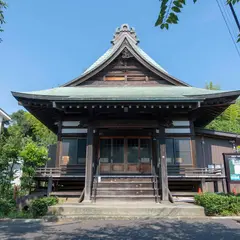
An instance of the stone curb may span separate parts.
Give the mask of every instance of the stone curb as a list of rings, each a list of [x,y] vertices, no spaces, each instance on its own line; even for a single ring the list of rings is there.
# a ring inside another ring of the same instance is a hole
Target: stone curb
[[[8,221],[13,222],[22,222],[26,223],[37,222],[41,222],[44,220],[42,219],[24,219],[16,218],[18,219],[6,218],[2,218],[4,219],[0,219],[0,222],[10,222]]]
[[[12,219],[8,218],[0,219],[0,222],[21,222],[25,223],[44,222],[54,222],[62,220],[90,220],[155,220],[159,219],[168,220],[187,220],[191,219],[202,220],[200,219],[207,220],[240,220],[240,216],[215,216],[211,217],[207,216],[203,217],[197,216],[196,217],[192,216],[186,217],[187,216],[181,217],[131,217],[123,217],[119,216],[119,217],[99,216],[95,217],[89,216],[45,216],[41,219]]]

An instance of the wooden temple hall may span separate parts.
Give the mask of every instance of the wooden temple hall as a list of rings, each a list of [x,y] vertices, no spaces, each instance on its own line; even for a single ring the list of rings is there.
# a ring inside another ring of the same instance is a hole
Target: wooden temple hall
[[[51,159],[46,166],[37,170],[36,181],[41,182],[48,182],[48,194],[84,197],[84,201],[113,200],[111,199],[167,201],[176,196],[187,196],[194,195],[200,188],[204,191],[225,191],[225,176],[222,153],[234,151],[235,142],[239,138],[234,134],[204,130],[204,127],[220,114],[238,98],[240,91],[221,91],[196,88],[172,76],[142,50],[139,45],[139,40],[134,29],[124,24],[116,29],[110,48],[80,76],[59,87],[45,90],[29,92],[11,92],[17,101],[52,131],[57,134],[58,141],[56,146],[51,146],[49,152]]]

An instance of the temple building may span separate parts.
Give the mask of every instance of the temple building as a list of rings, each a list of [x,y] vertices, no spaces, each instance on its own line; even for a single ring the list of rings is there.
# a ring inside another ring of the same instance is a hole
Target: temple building
[[[235,142],[240,138],[236,134],[211,131],[203,128],[231,105],[240,96],[240,91],[224,91],[196,88],[172,76],[142,50],[139,46],[139,40],[134,29],[124,24],[117,29],[111,42],[112,46],[94,63],[78,77],[59,87],[45,90],[29,92],[11,92],[17,101],[52,131],[57,134],[58,141],[56,147],[51,147],[50,152],[52,157],[45,167],[38,169],[36,177],[36,181],[48,181],[48,193],[53,193],[74,196],[84,193],[84,201],[94,201],[110,199],[167,201],[175,196],[186,196],[196,193],[200,187],[202,191],[226,191],[225,176],[222,153],[234,152]]]

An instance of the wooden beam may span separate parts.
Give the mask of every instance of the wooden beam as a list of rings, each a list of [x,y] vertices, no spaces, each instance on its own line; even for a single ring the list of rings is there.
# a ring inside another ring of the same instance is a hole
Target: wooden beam
[[[52,179],[53,181],[52,177],[49,177],[48,180],[47,195],[48,197],[52,191],[52,183],[53,183]]]
[[[196,148],[196,144],[195,133],[194,124],[192,120],[190,120],[190,124],[191,138],[191,147],[192,155],[191,153],[193,165],[195,167],[200,167],[198,166],[197,165],[197,159]]]
[[[87,137],[86,156],[86,161],[85,178],[85,190],[84,201],[90,202],[89,201],[91,200],[91,196],[92,178],[93,160],[93,127],[89,126],[88,128]]]
[[[167,170],[166,153],[165,133],[165,130],[163,126],[162,125],[159,129],[159,138],[160,156],[160,167],[159,174],[161,177],[161,181],[162,197],[162,201],[169,201],[168,190],[168,181]]]
[[[62,142],[61,138],[62,132],[62,121],[59,121],[58,124],[57,142],[56,155],[56,159],[55,166],[56,168],[60,167],[60,164],[62,156]]]

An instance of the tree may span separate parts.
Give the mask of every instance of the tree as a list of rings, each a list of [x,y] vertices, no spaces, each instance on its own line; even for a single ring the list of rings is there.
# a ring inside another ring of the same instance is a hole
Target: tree
[[[208,129],[220,131],[237,133],[240,134],[240,101],[238,100],[237,102],[229,107],[220,115],[214,120],[209,124],[208,124],[206,128]]]
[[[4,14],[4,9],[8,8],[7,7],[7,5],[5,1],[0,0],[0,32],[3,32],[3,30],[1,26],[2,25],[5,23],[4,16],[4,15],[3,12]],[[0,41],[1,43],[1,39],[0,37]]]
[[[12,114],[11,119],[12,117],[12,125],[7,129],[11,130],[13,127],[15,132],[16,131],[20,131],[21,134],[25,137],[30,137],[34,142],[38,142],[38,144],[47,147],[52,144],[56,143],[56,135],[52,132],[44,125],[30,113],[22,110],[20,110]]]
[[[20,161],[19,154],[22,148],[23,142],[23,136],[19,133],[21,132],[11,132],[13,133],[9,136],[1,136],[0,143],[0,195],[8,197],[6,196],[9,194],[11,187],[12,189],[12,184],[11,184],[15,177],[15,172],[14,167],[15,165],[20,163]]]
[[[186,4],[186,0],[160,0],[161,3],[160,8],[159,15],[155,24],[155,26],[160,26],[161,29],[169,29],[169,24],[177,24],[179,20],[178,15],[181,11],[181,10]],[[228,4],[232,4],[233,5],[240,2],[240,0],[226,0],[227,5]],[[240,41],[240,33],[238,37],[239,38],[238,41]],[[196,1],[198,0],[193,0],[194,3],[198,2]]]
[[[207,83],[206,82],[205,88],[209,90],[220,90],[220,86],[218,85],[213,84],[212,80],[211,82]]]
[[[214,130],[227,132],[240,133],[240,101],[239,99],[236,103],[230,106],[221,114],[209,124],[205,127],[208,129]],[[213,84],[213,82],[210,82],[206,84],[205,88],[211,90],[220,90],[220,87],[217,85]]]
[[[51,144],[56,143],[56,137],[54,133],[53,133],[37,119],[29,113],[22,110],[19,110],[11,115],[11,120],[8,127],[4,129],[0,137],[0,197],[11,192],[12,182],[15,176],[14,167],[18,164],[23,164],[23,187],[30,189],[33,180],[32,176],[36,168],[47,161],[47,147]],[[39,157],[39,162],[35,159]],[[33,157],[31,164],[31,157]],[[26,176],[28,176],[28,180]]]
[[[32,141],[29,141],[20,153],[20,157],[22,158],[23,162],[23,166],[22,171],[23,169],[23,174],[21,180],[22,188],[27,189],[28,189],[29,193],[30,193],[32,188],[34,184],[34,180],[35,172],[36,168],[44,166],[48,160],[48,151],[46,147],[40,146],[36,143]]]

